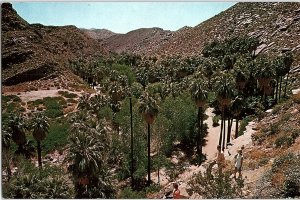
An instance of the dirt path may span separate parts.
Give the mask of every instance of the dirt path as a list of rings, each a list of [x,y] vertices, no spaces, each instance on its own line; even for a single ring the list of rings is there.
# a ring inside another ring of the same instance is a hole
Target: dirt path
[[[195,173],[196,175],[199,171],[203,172],[206,170],[206,166],[208,162],[213,160],[217,152],[216,148],[218,144],[219,135],[220,131],[220,125],[216,127],[212,126],[213,122],[212,120],[214,115],[213,108],[209,108],[205,111],[209,118],[205,122],[208,126],[208,134],[206,138],[207,142],[203,148],[203,152],[207,157],[207,161],[200,166],[192,165],[187,166],[182,174],[180,174],[176,180],[170,180],[178,182],[180,187],[181,195],[191,198],[201,198],[198,196],[193,195],[190,197],[186,190],[188,186],[187,185],[188,182]],[[244,144],[245,148],[250,148],[252,144],[251,135],[255,132],[253,129],[255,125],[255,122],[251,122],[246,126],[246,130],[243,135],[231,141],[233,145],[226,149],[224,153],[225,155],[225,159],[233,162],[233,158],[235,154],[238,149],[240,149]],[[172,190],[172,183],[168,178],[164,170],[160,170],[160,185],[164,187],[164,191]],[[153,181],[157,183],[157,172],[151,173],[151,176]],[[246,179],[246,184],[254,181],[255,177]],[[231,133],[235,133],[235,122],[233,122]],[[250,177],[252,172],[246,171],[244,176]],[[228,156],[228,150],[232,154]]]
[[[51,97],[62,96],[57,92],[60,91],[69,91],[67,90],[55,89],[53,90],[40,90],[36,91],[20,92],[7,92],[3,95],[16,95],[20,97],[23,102],[34,101],[38,99],[41,99],[45,97]],[[73,92],[71,93],[76,93],[78,95],[82,94],[79,92]]]

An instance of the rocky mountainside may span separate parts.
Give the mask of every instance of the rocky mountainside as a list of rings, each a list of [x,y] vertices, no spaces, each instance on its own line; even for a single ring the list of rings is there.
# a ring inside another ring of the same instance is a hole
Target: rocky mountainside
[[[129,32],[125,34],[120,34],[114,35],[110,37],[105,40],[105,43],[110,51],[118,53],[127,52],[134,53],[138,53],[142,54],[148,52],[152,50],[155,50],[167,42],[169,38],[173,37],[173,32],[159,28],[142,28],[140,29],[134,30]]]
[[[44,26],[40,24],[29,24],[19,16],[10,3],[3,3],[1,7],[2,13],[2,39],[2,83],[5,85],[13,85],[27,81],[31,81],[61,73],[63,70],[67,70],[66,64],[70,60],[77,59],[81,57],[87,58],[108,53],[107,52],[101,43],[96,40],[89,37],[82,31],[74,26],[64,26],[60,27],[56,26]]]
[[[222,40],[233,36],[246,35],[259,38],[261,44],[256,53],[263,52],[278,53],[282,51],[292,50],[294,53],[297,60],[294,64],[300,65],[300,3],[258,3],[247,2],[243,3],[237,3],[234,6],[210,19],[200,24],[195,27],[186,29],[180,32],[176,32],[168,41],[163,44],[159,45],[159,48],[152,49],[147,53],[172,54],[184,54],[189,55],[196,54],[200,54],[205,44],[214,40]]]
[[[83,31],[89,36],[92,38],[97,39],[103,40],[115,35],[119,35],[118,34],[106,29],[80,29]]]

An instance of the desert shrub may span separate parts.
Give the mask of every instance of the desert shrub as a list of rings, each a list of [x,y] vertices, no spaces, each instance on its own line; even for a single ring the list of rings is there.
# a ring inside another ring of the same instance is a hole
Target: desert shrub
[[[124,199],[142,199],[146,198],[146,196],[145,192],[141,191],[134,191],[129,187],[124,188],[122,191],[121,190],[119,197],[117,198]]]
[[[159,192],[160,191],[162,187],[159,185],[155,184],[151,184],[151,185],[147,187],[144,189],[146,194],[155,193]]]
[[[258,163],[258,166],[263,166],[267,164],[269,162],[270,158],[266,157],[264,157],[260,159]]]
[[[60,108],[62,106],[67,104],[66,100],[62,97],[47,97],[43,98],[43,103],[47,108],[51,108],[55,109],[56,108]]]
[[[8,113],[18,111],[21,107],[20,103],[12,102],[10,104],[9,102],[6,106],[6,112],[10,112]]]
[[[291,136],[294,140],[298,137],[300,136],[300,128],[295,128],[291,130]]]
[[[295,93],[292,97],[292,100],[296,103],[300,104],[300,93],[296,94]]]
[[[270,130],[267,135],[274,135],[278,133],[280,129],[280,123],[276,122],[277,123],[272,123],[270,126]]]
[[[222,118],[218,115],[216,115],[212,118],[213,122],[213,127],[216,127],[220,125],[219,122],[219,120]]]
[[[239,136],[243,135],[245,130],[246,130],[246,127],[251,120],[249,117],[246,117],[242,120],[241,121],[238,133]]]
[[[284,146],[289,146],[293,144],[294,143],[294,139],[290,136],[289,135],[286,135],[279,137],[275,140],[275,144],[276,148]]]
[[[292,163],[295,159],[297,159],[295,155],[292,153],[288,153],[286,154],[285,154],[275,159],[273,164],[272,165],[272,172],[275,172],[282,168],[284,165],[288,165]]]
[[[50,118],[54,118],[59,117],[63,115],[63,111],[62,110],[52,109],[48,109],[45,111],[45,115]]]
[[[284,194],[284,198],[295,198],[300,197],[300,161],[299,157],[298,160],[295,160],[295,163],[288,168],[285,173],[285,179],[283,188]]]
[[[272,113],[271,111],[272,114],[276,114],[282,109],[282,105],[280,104],[275,105],[272,109]]]
[[[150,186],[146,187],[142,190],[138,191],[139,190],[132,190],[131,187],[127,187],[123,189],[120,193],[119,197],[117,198],[124,199],[142,199],[147,198],[147,194],[156,193],[160,191],[161,190],[161,186],[160,185],[152,184]]]
[[[17,95],[2,95],[2,102],[5,103],[9,102],[10,101],[17,102],[21,102],[20,96],[19,98]]]
[[[184,167],[180,165],[176,164],[172,164],[174,163],[170,164],[167,168],[166,173],[170,178],[170,180],[176,180],[181,173],[183,173],[184,169]]]
[[[196,193],[207,199],[216,198],[220,198],[224,199],[231,198],[241,198],[242,196],[242,189],[244,186],[244,180],[242,179],[237,179],[237,181],[234,180],[230,178],[230,173],[225,173],[220,175],[210,176],[209,176],[206,171],[203,175],[201,172],[192,177],[192,178],[188,183],[189,188],[187,190],[188,194],[191,195],[194,193]]]
[[[78,95],[74,93],[70,93],[67,91],[58,91],[58,95],[59,94],[65,97],[65,98],[69,98],[70,99],[78,97]]]

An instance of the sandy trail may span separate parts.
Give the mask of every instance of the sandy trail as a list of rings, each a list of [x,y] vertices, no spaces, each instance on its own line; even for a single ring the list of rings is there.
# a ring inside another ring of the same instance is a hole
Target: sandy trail
[[[206,146],[203,147],[203,152],[207,157],[207,161],[200,166],[192,165],[185,167],[185,171],[181,174],[180,174],[176,180],[168,180],[167,176],[164,170],[160,170],[160,185],[163,186],[165,191],[172,190],[172,182],[169,181],[175,181],[179,183],[180,190],[182,195],[188,197],[189,196],[186,190],[188,186],[187,187],[187,183],[193,175],[198,173],[199,171],[204,172],[206,169],[206,164],[214,159],[217,152],[216,148],[218,144],[220,129],[220,125],[216,127],[212,126],[213,122],[212,120],[214,115],[213,108],[208,108],[206,111],[206,115],[208,115],[208,119],[203,122],[208,124],[208,134],[206,138],[207,141]],[[244,144],[245,148],[249,148],[252,144],[251,135],[255,132],[253,129],[255,122],[251,122],[246,126],[246,130],[243,135],[231,141],[233,145],[228,147],[224,152],[226,160],[231,160],[233,163],[233,159],[238,149],[240,149]],[[157,172],[151,173],[151,176],[153,181],[157,183]],[[235,134],[235,119],[232,126],[231,134]],[[193,195],[189,198],[200,198],[200,197]],[[231,156],[228,155],[228,150],[231,154]],[[247,174],[249,177],[249,173],[244,173]]]
[[[5,95],[16,95],[20,97],[23,102],[34,101],[38,99],[41,99],[47,97],[53,97],[62,96],[57,92],[60,91],[66,91],[70,92],[67,90],[58,89],[54,89],[52,90],[40,90],[36,91],[20,92],[6,92]],[[81,96],[81,92],[72,92],[70,93],[75,93],[80,96]]]

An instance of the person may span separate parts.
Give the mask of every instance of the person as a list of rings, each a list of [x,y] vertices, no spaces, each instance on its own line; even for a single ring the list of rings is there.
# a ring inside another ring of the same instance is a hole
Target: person
[[[224,155],[221,151],[221,147],[219,144],[217,147],[218,152],[217,155],[216,162],[218,166],[218,169],[219,175],[222,174],[222,169],[224,168],[225,164],[225,159]]]
[[[239,175],[239,178],[243,177],[242,176],[241,172],[243,161],[242,149],[239,149],[237,154],[236,154],[234,158],[235,158],[235,170],[234,177],[236,180],[236,174],[238,171]]]
[[[174,186],[173,193],[173,199],[180,199],[181,195],[180,197],[180,190],[178,189],[178,185],[175,181],[175,183],[173,183],[173,188]]]

